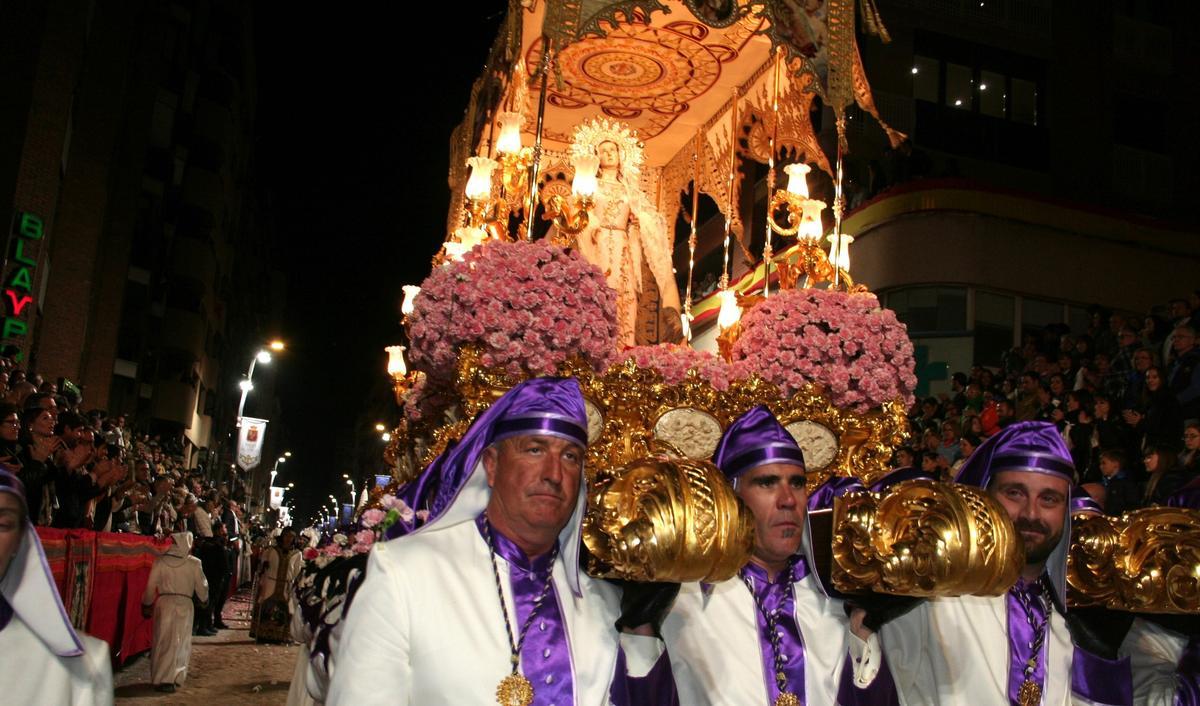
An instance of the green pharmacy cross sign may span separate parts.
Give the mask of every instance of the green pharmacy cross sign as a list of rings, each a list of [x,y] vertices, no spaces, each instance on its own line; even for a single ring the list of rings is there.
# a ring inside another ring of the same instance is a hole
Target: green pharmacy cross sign
[[[22,338],[28,331],[25,314],[34,302],[32,291],[37,261],[36,255],[27,254],[32,241],[42,240],[44,233],[44,223],[39,217],[31,213],[23,212],[17,214],[14,224],[13,250],[10,254],[11,267],[4,280],[4,303],[5,315],[0,321],[0,339],[7,341]]]

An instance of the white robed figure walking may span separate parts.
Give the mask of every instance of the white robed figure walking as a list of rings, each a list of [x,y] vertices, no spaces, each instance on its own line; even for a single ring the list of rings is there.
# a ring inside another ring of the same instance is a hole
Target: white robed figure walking
[[[185,682],[190,655],[194,612],[192,600],[193,595],[203,602],[208,601],[208,585],[199,559],[190,555],[192,536],[190,532],[179,532],[172,535],[173,545],[153,565],[142,600],[143,612],[148,612],[153,605],[154,637],[151,652],[151,681],[159,691],[172,692]]]
[[[29,519],[24,487],[18,477],[0,467],[0,665],[0,702],[7,704],[60,704],[74,706],[110,706],[113,702],[113,688],[108,646],[104,641],[75,631],[65,612],[36,531]]]

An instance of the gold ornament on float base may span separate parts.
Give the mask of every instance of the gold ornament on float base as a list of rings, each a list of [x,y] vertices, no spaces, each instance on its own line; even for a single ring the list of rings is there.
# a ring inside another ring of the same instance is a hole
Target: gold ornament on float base
[[[591,576],[653,582],[721,582],[735,575],[749,559],[754,527],[750,514],[717,467],[705,461],[645,458],[620,469],[601,472],[588,491],[588,509],[584,519],[583,538],[591,556],[586,570]]]
[[[836,590],[847,593],[870,591],[881,593],[919,597],[939,597],[965,595],[995,596],[1003,594],[1015,583],[1024,564],[1024,548],[1005,510],[984,490],[970,486],[917,479],[897,484],[885,493],[855,492],[835,499],[832,579]]]
[[[1151,507],[1133,511],[1118,517],[1076,514],[1072,519],[1072,544],[1067,559],[1068,606],[1080,607],[1097,605],[1111,609],[1145,613],[1188,614],[1200,613],[1200,511],[1170,507]]]

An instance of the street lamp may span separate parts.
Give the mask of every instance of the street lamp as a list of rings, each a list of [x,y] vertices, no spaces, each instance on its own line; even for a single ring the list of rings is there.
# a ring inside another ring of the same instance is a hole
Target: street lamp
[[[346,483],[350,486],[351,504],[352,507],[356,505],[356,490],[355,485],[353,480],[347,478]]]
[[[278,340],[272,340],[268,346],[269,350],[265,348],[258,350],[250,362],[245,379],[238,384],[242,391],[237,414],[237,425],[240,429],[245,404],[248,393],[253,389],[252,379],[257,363],[268,364],[272,361],[271,351],[279,352],[285,350],[285,344]]]
[[[376,423],[375,426],[375,430],[379,432],[383,432],[386,430],[386,426],[382,423]]]

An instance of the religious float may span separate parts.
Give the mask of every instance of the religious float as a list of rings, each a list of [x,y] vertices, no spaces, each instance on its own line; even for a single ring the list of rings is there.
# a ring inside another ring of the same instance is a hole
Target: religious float
[[[811,490],[832,478],[855,478],[866,488],[887,475],[893,450],[904,442],[916,381],[912,347],[903,324],[850,272],[851,234],[843,232],[843,156],[849,148],[848,121],[855,116],[893,146],[905,138],[880,120],[856,45],[859,33],[887,42],[887,32],[871,0],[622,1],[513,1],[451,143],[451,198],[445,241],[423,283],[406,286],[402,312],[406,345],[390,347],[388,369],[403,417],[385,453],[394,478],[359,504],[356,533],[326,554],[340,556],[421,525],[427,497],[400,498],[422,471],[507,389],[526,377],[558,373],[578,380],[588,410],[588,509],[584,530],[588,571],[596,576],[648,581],[719,581],[732,576],[747,558],[753,528],[744,508],[709,460],[727,424],[758,404],[766,404],[804,450]],[[911,479],[886,488],[848,493],[828,507],[829,580],[842,593],[873,591],[913,596],[1000,595],[1017,580],[1024,552],[1007,515],[985,491],[949,483]],[[1071,603],[1149,612],[1200,611],[1200,519],[1192,511],[1154,508],[1121,518],[1081,517],[1069,574]],[[721,270],[710,293],[694,280],[702,237],[713,241]],[[748,220],[741,193],[765,167],[765,211]],[[719,212],[716,233],[700,234],[701,198]],[[834,117],[823,143],[812,121],[823,109]],[[307,594],[314,604],[340,597],[320,589]]]

